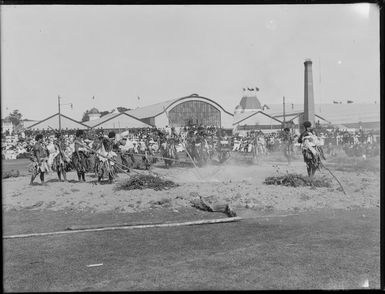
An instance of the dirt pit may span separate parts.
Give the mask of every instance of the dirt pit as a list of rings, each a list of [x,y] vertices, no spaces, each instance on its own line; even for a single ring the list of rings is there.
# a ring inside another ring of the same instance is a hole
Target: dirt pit
[[[234,210],[247,208],[257,212],[266,213],[315,210],[327,208],[346,209],[379,207],[380,199],[380,181],[379,172],[355,170],[351,171],[339,171],[331,164],[325,163],[338,178],[344,187],[347,195],[341,192],[338,184],[326,170],[317,171],[316,176],[329,179],[332,184],[328,187],[304,186],[295,187],[278,185],[265,185],[265,179],[269,177],[280,177],[290,174],[306,175],[306,168],[304,163],[300,161],[292,162],[291,166],[284,162],[262,162],[251,164],[244,164],[229,161],[222,165],[215,165],[198,168],[187,166],[176,166],[166,169],[162,166],[155,166],[150,169],[163,179],[171,181],[179,186],[164,190],[143,189],[127,190],[117,189],[137,174],[133,172],[131,177],[125,174],[120,174],[115,183],[98,185],[96,179],[93,174],[86,174],[87,183],[78,183],[76,173],[72,172],[67,175],[69,182],[58,182],[55,173],[47,175],[47,186],[36,185],[29,186],[29,176],[20,176],[16,178],[3,179],[3,210],[69,210],[93,213],[111,211],[128,213],[144,211],[166,207],[173,209],[191,207],[191,200],[195,199],[197,195],[210,198],[214,202],[228,203]],[[148,171],[139,171],[144,175],[148,175]]]

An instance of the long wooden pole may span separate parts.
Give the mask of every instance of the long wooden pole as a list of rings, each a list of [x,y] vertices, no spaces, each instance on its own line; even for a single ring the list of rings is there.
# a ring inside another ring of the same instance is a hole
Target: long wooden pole
[[[172,223],[150,224],[142,225],[126,225],[120,226],[106,227],[87,229],[82,229],[61,231],[41,233],[22,234],[18,235],[13,235],[3,236],[3,239],[13,239],[20,238],[37,237],[55,235],[71,234],[76,233],[88,232],[107,231],[118,230],[137,229],[163,227],[187,226],[196,225],[222,223],[233,222],[243,220],[239,217],[231,217],[229,218],[225,218],[206,220],[192,221],[188,222]]]
[[[336,180],[340,186],[344,194],[347,195],[341,183],[335,175],[321,162],[320,163],[321,167],[325,168]]]

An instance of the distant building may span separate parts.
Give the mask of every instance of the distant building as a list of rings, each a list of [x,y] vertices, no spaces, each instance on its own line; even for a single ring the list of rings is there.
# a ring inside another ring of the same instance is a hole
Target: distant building
[[[14,126],[9,116],[8,116],[3,119],[2,120],[2,133],[6,133],[8,130],[9,134],[10,132],[11,134],[14,129]]]
[[[261,103],[256,95],[244,95],[241,99],[239,105],[236,106],[234,113],[238,113],[251,112],[262,109]]]
[[[365,129],[380,129],[380,109],[377,104],[363,103],[356,103],[338,104],[332,103],[326,104],[315,104],[314,108],[315,118],[315,122],[324,126],[333,125],[345,126],[348,128],[357,128],[361,127]],[[286,108],[284,119],[283,113],[282,104],[269,104],[270,109],[268,113],[279,120],[292,121],[297,127],[301,120],[300,117],[303,114],[304,104],[293,104]]]
[[[94,108],[91,109],[88,114],[89,120],[90,121],[95,120],[100,118],[101,114],[98,110],[98,109],[94,107]]]
[[[239,104],[235,107],[233,121],[233,133],[239,133],[241,134],[253,130],[262,130],[266,132],[271,131],[276,131],[282,127],[282,121],[278,118],[271,116],[268,112],[270,108],[266,105],[262,105],[258,98],[255,94],[251,94],[242,96]]]

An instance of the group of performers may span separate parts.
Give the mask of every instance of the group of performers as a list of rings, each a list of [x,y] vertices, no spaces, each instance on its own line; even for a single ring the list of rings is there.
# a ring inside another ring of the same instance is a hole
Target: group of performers
[[[44,180],[45,174],[53,170],[57,172],[58,180],[62,182],[62,175],[64,181],[67,181],[66,172],[72,167],[76,170],[79,182],[86,181],[85,176],[86,172],[94,171],[98,178],[98,182],[105,178],[112,182],[115,177],[116,171],[114,166],[117,155],[114,151],[119,143],[115,139],[115,132],[110,132],[108,136],[99,136],[93,143],[92,148],[87,145],[84,131],[78,129],[74,142],[74,150],[72,154],[68,154],[63,138],[60,133],[56,134],[50,151],[43,144],[43,136],[40,134],[36,135],[35,140],[36,142],[33,148],[31,159],[32,160],[31,169],[32,174],[30,184],[32,185],[37,175],[40,175],[41,184],[45,184]]]
[[[40,174],[40,180],[44,185],[46,172],[56,171],[59,181],[67,181],[66,172],[72,168],[76,170],[79,182],[86,181],[85,176],[86,172],[95,172],[99,182],[106,177],[112,183],[118,170],[124,170],[129,171],[127,157],[134,161],[132,148],[122,154],[122,146],[128,146],[127,138],[122,138],[118,140],[115,133],[111,131],[108,136],[102,135],[97,136],[90,147],[88,143],[83,130],[77,130],[74,142],[74,151],[68,153],[64,139],[60,133],[56,134],[49,151],[43,144],[43,134],[38,134],[35,138],[36,142],[32,150],[31,178],[30,182],[31,186],[36,178]],[[230,139],[223,132],[215,133],[203,128],[192,129],[182,135],[176,133],[172,127],[169,133],[159,132],[157,140],[161,157],[165,160],[166,167],[171,165],[177,158],[176,145],[181,144],[192,161],[198,165],[217,154],[220,161],[223,160],[222,156],[229,156],[231,149]],[[304,125],[305,131],[299,136],[298,141],[301,145],[302,152],[307,169],[308,176],[313,177],[315,173],[322,165],[321,159],[326,159],[317,137],[311,127],[311,123],[307,121]],[[290,165],[292,157],[294,140],[294,136],[289,128],[285,128],[283,132],[284,153]],[[139,146],[147,169],[150,164],[148,155],[155,155],[150,143],[155,143],[152,138],[147,137],[143,145]],[[254,142],[257,147],[258,136],[253,136]],[[116,162],[118,155],[122,164]]]

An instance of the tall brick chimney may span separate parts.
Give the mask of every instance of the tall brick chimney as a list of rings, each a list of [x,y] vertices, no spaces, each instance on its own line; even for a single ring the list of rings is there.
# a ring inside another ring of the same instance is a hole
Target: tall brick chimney
[[[310,59],[306,59],[304,63],[305,68],[304,73],[304,111],[303,116],[301,121],[300,130],[303,131],[303,127],[302,125],[304,121],[310,121],[312,125],[312,127],[315,127],[314,101],[313,81],[312,72],[312,62]]]

